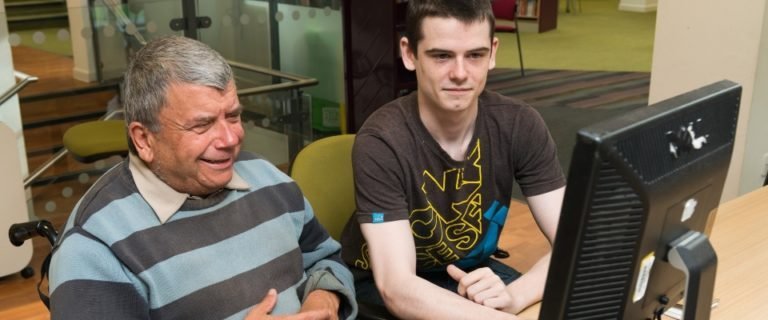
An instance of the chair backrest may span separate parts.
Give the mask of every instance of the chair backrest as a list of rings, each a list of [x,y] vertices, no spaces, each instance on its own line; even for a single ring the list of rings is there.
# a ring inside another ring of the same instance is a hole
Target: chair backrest
[[[313,142],[300,151],[294,160],[291,171],[291,176],[296,182],[312,206],[316,217],[327,230],[331,236],[338,240],[345,225],[349,218],[355,210],[354,187],[352,172],[352,147],[355,135],[351,134],[344,134],[321,139]]]
[[[515,20],[516,16],[516,0],[492,0],[492,10],[496,19]]]

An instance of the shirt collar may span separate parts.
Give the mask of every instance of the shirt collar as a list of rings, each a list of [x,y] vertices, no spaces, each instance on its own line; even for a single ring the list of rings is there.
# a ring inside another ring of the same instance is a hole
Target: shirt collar
[[[192,197],[189,194],[176,191],[154,174],[138,156],[129,153],[129,169],[132,175],[138,190],[141,195],[154,211],[161,223],[165,223],[174,213],[178,211],[187,199]],[[232,178],[224,188],[236,190],[248,190],[250,186],[237,172],[233,170]]]

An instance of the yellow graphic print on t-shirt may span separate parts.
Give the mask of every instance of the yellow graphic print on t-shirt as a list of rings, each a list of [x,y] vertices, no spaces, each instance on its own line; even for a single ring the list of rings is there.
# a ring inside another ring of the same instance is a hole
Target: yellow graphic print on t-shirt
[[[427,206],[420,209],[414,209],[410,214],[411,227],[414,237],[416,248],[417,265],[422,268],[431,268],[447,264],[458,260],[472,250],[481,237],[482,209],[482,196],[480,192],[482,184],[482,175],[480,143],[478,139],[467,158],[468,165],[463,168],[451,168],[439,174],[433,174],[425,169],[423,173],[423,182],[421,189],[427,201]]]

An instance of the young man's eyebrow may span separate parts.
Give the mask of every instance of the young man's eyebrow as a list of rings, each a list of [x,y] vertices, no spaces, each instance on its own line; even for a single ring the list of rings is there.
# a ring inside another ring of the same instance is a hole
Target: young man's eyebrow
[[[473,49],[467,51],[470,52],[475,53],[482,52],[489,52],[491,49],[488,47],[481,47]]]
[[[426,49],[425,52],[426,54],[445,53],[454,53],[453,51],[445,49],[436,48]],[[476,48],[467,50],[467,52],[489,52],[491,49],[488,47],[480,47]]]
[[[444,49],[434,48],[433,49],[429,49],[425,50],[425,53],[428,54],[439,54],[448,53],[452,53],[452,51]]]

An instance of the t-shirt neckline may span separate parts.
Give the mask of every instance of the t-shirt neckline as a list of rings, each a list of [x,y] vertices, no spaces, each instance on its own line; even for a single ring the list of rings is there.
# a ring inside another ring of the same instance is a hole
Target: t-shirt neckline
[[[407,105],[413,106],[410,109],[411,117],[408,117],[410,121],[413,121],[421,140],[423,146],[425,145],[438,155],[440,158],[454,166],[462,166],[467,160],[467,156],[472,150],[473,146],[479,137],[479,133],[482,129],[482,121],[480,121],[484,111],[482,107],[482,102],[485,91],[478,98],[478,110],[475,120],[475,124],[471,139],[464,156],[464,159],[460,161],[453,159],[439,144],[429,132],[420,117],[418,110],[418,95],[416,90],[411,95],[406,98],[412,100]]]

